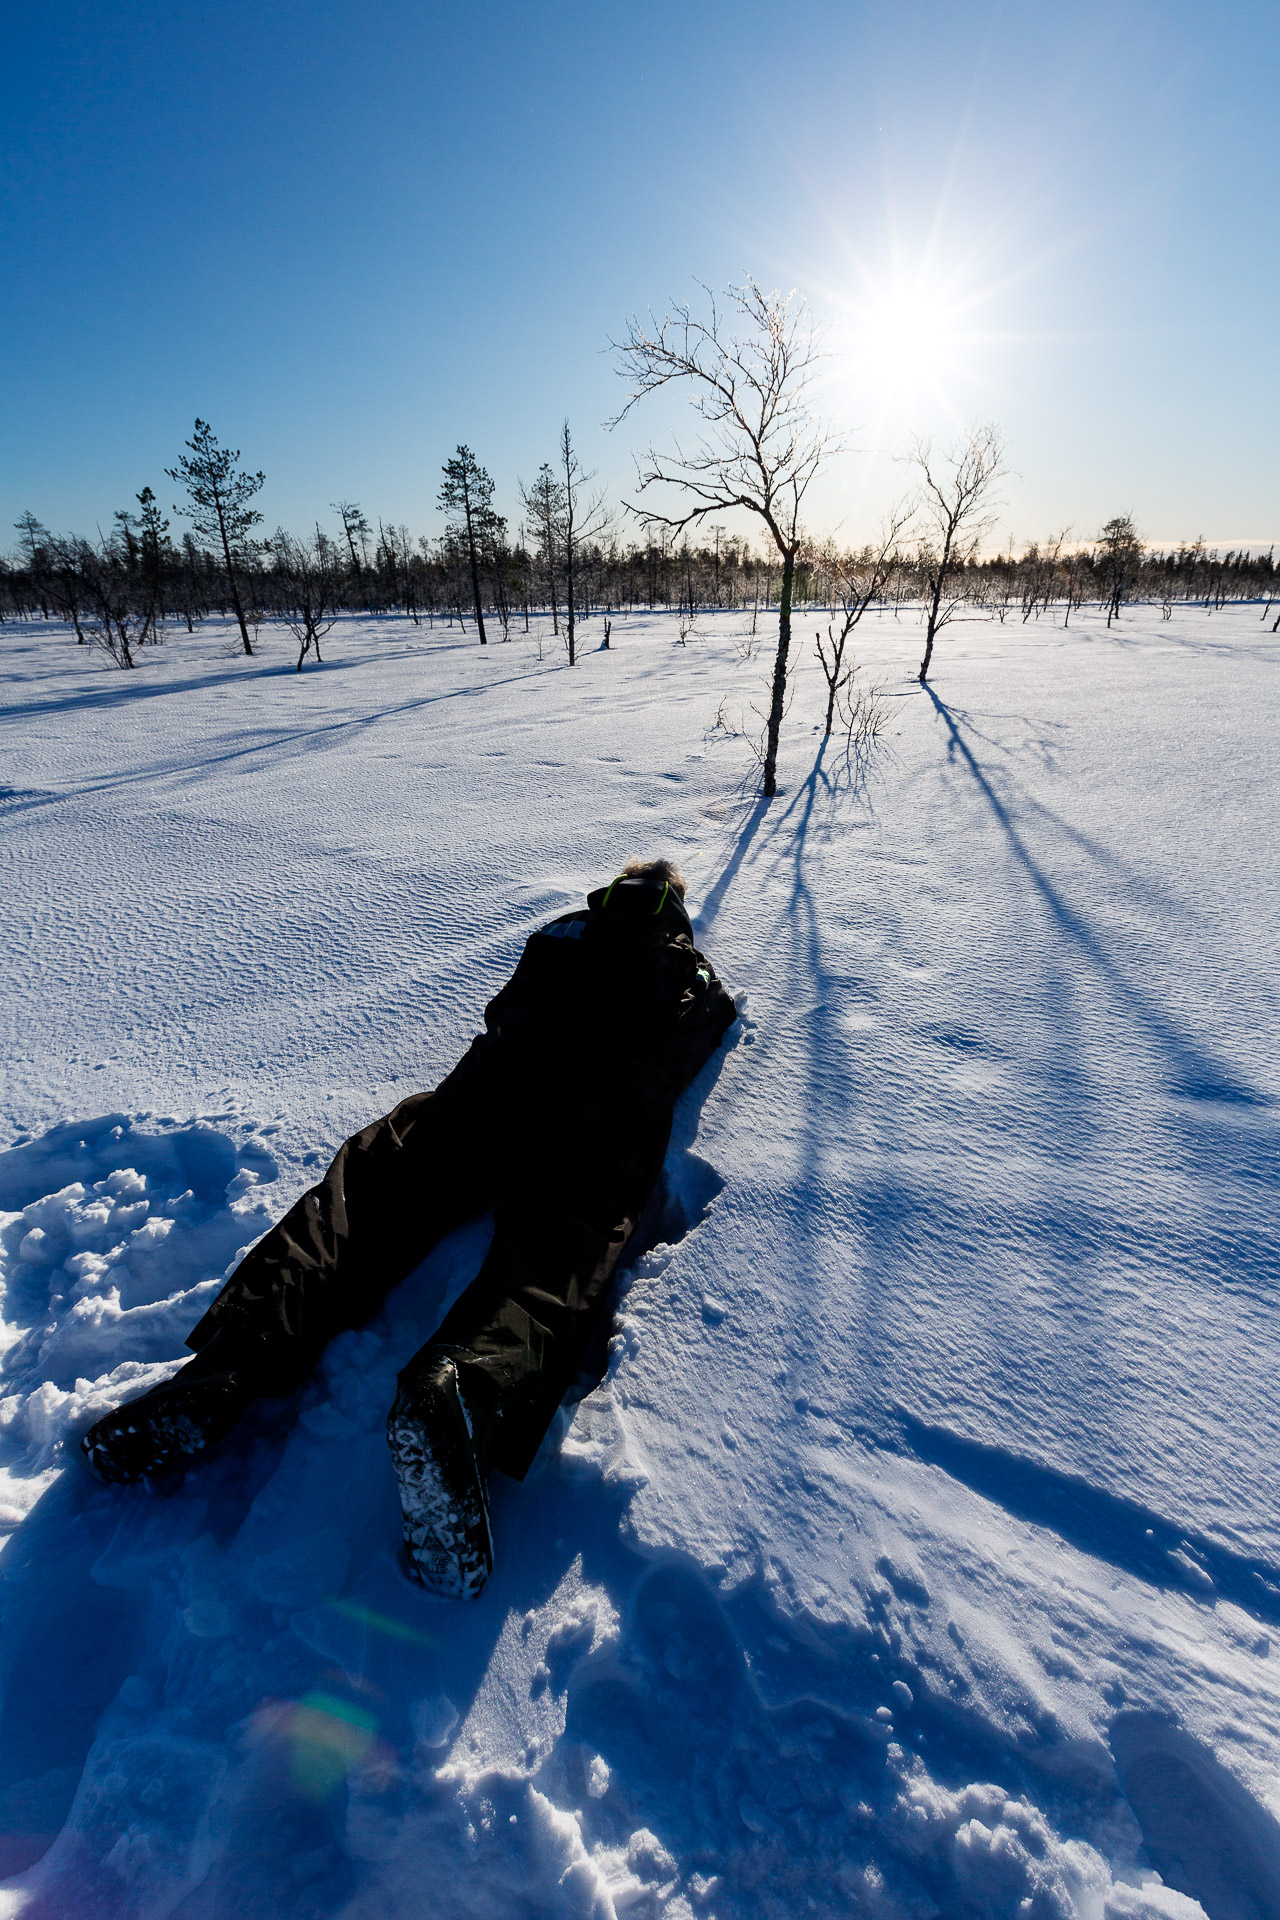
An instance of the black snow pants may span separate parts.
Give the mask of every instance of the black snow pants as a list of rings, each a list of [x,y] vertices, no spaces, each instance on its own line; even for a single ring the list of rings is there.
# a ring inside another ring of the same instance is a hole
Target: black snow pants
[[[482,1373],[496,1407],[490,1464],[523,1479],[564,1394],[572,1384],[606,1302],[615,1270],[660,1174],[670,1132],[673,1101],[575,1078],[570,1089],[534,1057],[486,1034],[434,1092],[416,1094],[344,1143],[326,1174],[247,1255],[186,1342],[197,1352],[216,1334],[251,1357],[265,1394],[292,1392],[336,1334],[368,1321],[390,1289],[416,1267],[442,1237],[469,1219],[495,1208],[495,1235],[481,1270],[401,1379],[437,1347],[453,1349],[462,1375]]]

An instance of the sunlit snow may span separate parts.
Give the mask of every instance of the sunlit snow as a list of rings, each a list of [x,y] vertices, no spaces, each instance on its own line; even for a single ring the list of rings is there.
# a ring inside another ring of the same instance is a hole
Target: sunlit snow
[[[673,619],[614,617],[612,647],[581,659],[394,621],[343,621],[302,675],[271,631],[247,661],[215,621],[118,674],[50,623],[3,627],[4,1086],[0,1098],[0,1528],[0,1912],[40,1920],[444,1920],[1056,1917],[1280,1917],[1280,1234],[1277,1227],[1278,642],[1251,606],[1030,625],[963,621],[946,632],[923,691],[915,618],[869,617],[859,652],[890,716],[869,763],[822,739],[811,615],[801,615],[777,800],[756,801],[749,748],[716,715],[754,727],[771,644],[738,615],[705,615],[683,646]],[[74,1440],[103,1408],[169,1373],[221,1276],[354,1129],[453,1064],[531,931],[642,852],[684,863],[697,933],[740,1005],[740,1021],[679,1110],[658,1222],[624,1278],[598,1387],[562,1413],[525,1485],[495,1480],[496,1576],[475,1605],[435,1603],[404,1580],[384,1419],[396,1373],[483,1258],[486,1221],[446,1241],[367,1329],[339,1339],[297,1401],[269,1404],[180,1481],[113,1491],[88,1480]]]

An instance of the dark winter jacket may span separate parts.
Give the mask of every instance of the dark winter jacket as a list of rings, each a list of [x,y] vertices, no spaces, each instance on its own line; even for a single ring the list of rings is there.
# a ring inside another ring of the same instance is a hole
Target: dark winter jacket
[[[736,1014],[731,1000],[696,947],[680,901],[660,887],[625,880],[591,895],[586,909],[562,916],[529,938],[515,973],[486,1009],[486,1032],[435,1090],[413,1094],[341,1145],[327,1173],[247,1255],[187,1339],[194,1351],[211,1350],[215,1334],[264,1394],[291,1393],[335,1334],[363,1323],[445,1235],[480,1213],[494,1211],[494,1236],[483,1265],[411,1367],[445,1349],[497,1399],[491,1463],[522,1478],[606,1311],[613,1279],[660,1178],[676,1097],[712,1055]]]
[[[648,880],[628,879],[590,894],[586,909],[565,914],[530,937],[512,979],[485,1008],[486,1027],[508,1057],[517,1057],[529,1071],[608,1084],[645,1104],[668,1104],[700,1071],[735,1018],[735,1005],[694,943],[689,918],[674,891]]]

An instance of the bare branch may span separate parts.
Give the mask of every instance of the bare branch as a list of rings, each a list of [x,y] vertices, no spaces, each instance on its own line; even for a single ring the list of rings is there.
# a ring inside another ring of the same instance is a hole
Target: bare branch
[[[708,515],[740,507],[762,519],[783,558],[798,543],[802,501],[823,460],[844,443],[812,416],[808,400],[809,381],[823,355],[811,319],[796,295],[767,294],[750,279],[727,293],[740,331],[730,333],[709,290],[710,318],[700,320],[684,303],[675,304],[661,321],[632,319],[622,340],[610,343],[630,389],[624,407],[607,424],[614,429],[643,397],[677,383],[688,382],[692,404],[706,429],[691,452],[661,453],[651,446],[638,469],[639,493],[666,486],[682,490],[698,503],[683,516],[645,504],[627,503],[642,523],[681,529]]]
[[[995,424],[979,425],[940,457],[935,457],[930,441],[915,439],[908,457],[920,473],[918,504],[932,538],[924,555],[928,572],[925,611],[927,643],[918,676],[922,684],[927,677],[936,636],[951,619],[961,599],[958,593],[949,592],[953,579],[958,581],[995,523],[999,499],[995,489],[1005,473],[1003,435]]]
[[[626,506],[644,525],[677,532],[736,507],[761,519],[784,563],[778,641],[763,763],[763,793],[775,794],[779,729],[785,712],[793,577],[802,538],[801,515],[806,494],[824,460],[844,444],[811,411],[809,386],[822,353],[810,315],[796,294],[765,293],[751,278],[727,291],[726,317],[707,287],[708,317],[697,317],[686,303],[673,304],[663,318],[631,319],[621,340],[610,343],[629,390],[624,406],[608,424],[615,428],[643,397],[683,384],[704,428],[693,450],[663,454],[652,447],[637,467],[639,500]],[[683,497],[677,506],[667,507],[666,488]],[[653,488],[657,496],[651,503],[643,498]]]

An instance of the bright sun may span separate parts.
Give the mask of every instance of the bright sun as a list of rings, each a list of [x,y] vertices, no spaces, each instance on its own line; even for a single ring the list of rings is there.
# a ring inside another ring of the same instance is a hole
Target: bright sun
[[[916,388],[940,388],[954,367],[960,341],[957,308],[934,288],[899,286],[872,293],[855,305],[851,316],[851,345],[861,365],[861,374],[887,393]]]
[[[950,315],[942,305],[919,294],[909,298],[896,294],[867,307],[858,330],[861,354],[882,382],[892,387],[932,383],[944,372],[952,356],[954,329]]]

